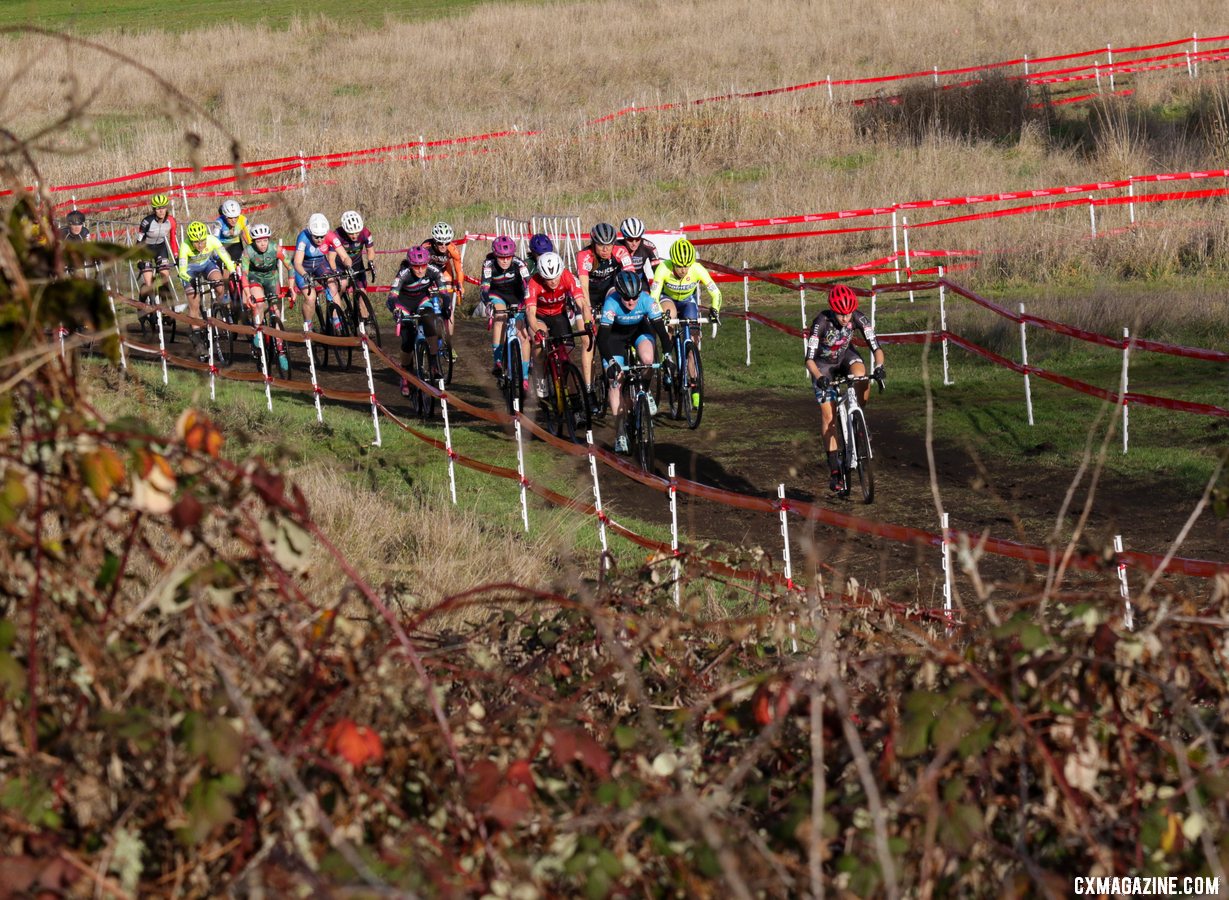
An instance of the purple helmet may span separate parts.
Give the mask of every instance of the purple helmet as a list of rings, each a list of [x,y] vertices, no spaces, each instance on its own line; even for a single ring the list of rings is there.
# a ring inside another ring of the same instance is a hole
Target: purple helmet
[[[409,249],[407,255],[407,259],[410,265],[415,266],[420,266],[427,265],[430,260],[430,256],[429,251],[424,247],[420,246],[416,246]]]
[[[516,248],[512,239],[505,235],[500,235],[495,238],[492,244],[492,249],[496,257],[511,257],[515,255]]]
[[[529,243],[529,248],[530,252],[538,256],[554,251],[553,241],[545,234],[539,233],[532,236]]]

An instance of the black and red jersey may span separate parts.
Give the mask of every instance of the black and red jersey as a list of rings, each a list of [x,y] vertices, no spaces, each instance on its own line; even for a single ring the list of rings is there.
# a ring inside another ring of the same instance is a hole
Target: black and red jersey
[[[849,325],[842,325],[834,312],[829,308],[820,312],[814,319],[808,331],[805,360],[813,360],[817,362],[830,362],[840,359],[852,346],[854,329],[860,331],[872,351],[879,350],[879,344],[869,318],[859,310],[854,311]]]

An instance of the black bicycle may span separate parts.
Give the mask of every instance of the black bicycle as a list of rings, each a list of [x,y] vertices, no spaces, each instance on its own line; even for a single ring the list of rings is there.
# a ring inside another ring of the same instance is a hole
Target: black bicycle
[[[206,350],[211,351],[214,364],[219,368],[228,366],[234,361],[235,331],[228,327],[237,324],[233,302],[229,292],[221,281],[212,281],[201,275],[196,275],[190,280],[188,289],[196,294],[205,326]]]
[[[338,276],[335,272],[310,276],[310,283],[315,290],[316,299],[315,306],[316,329],[319,334],[331,337],[344,338],[353,337],[356,333],[349,314],[340,299],[339,292],[329,286],[338,284]],[[354,345],[337,345],[321,341],[313,341],[312,345],[317,367],[326,368],[332,363],[339,368],[349,369],[353,363]]]
[[[398,309],[394,314],[396,325],[396,335],[400,335],[402,329],[411,328],[415,330],[415,338],[410,371],[420,381],[434,386],[443,375],[440,367],[444,351],[437,348],[433,350],[430,345],[435,340],[427,337],[422,326],[422,316]],[[424,419],[430,418],[434,413],[436,401],[435,394],[420,388],[413,380],[409,380],[408,402],[413,413]]]
[[[622,369],[622,399],[626,411],[625,426],[630,452],[643,472],[652,473],[654,464],[654,427],[650,393],[656,375],[661,369],[661,363],[646,364],[636,363]]]
[[[376,310],[363,283],[359,280],[358,276],[362,269],[351,266],[346,268],[339,277],[341,283],[340,298],[345,310],[345,316],[351,327],[351,333],[358,335],[361,322],[369,339],[382,348],[382,337]],[[375,276],[374,266],[369,263],[365,269],[374,282]]]
[[[576,442],[579,434],[583,437],[582,426],[587,426],[591,421],[591,411],[579,368],[571,362],[570,355],[574,338],[590,336],[585,330],[558,336],[549,336],[544,339],[543,356],[548,382],[548,394],[538,402],[548,431],[557,436]]]
[[[694,338],[694,329],[715,320],[706,317],[672,319],[669,323],[675,327],[672,344],[674,363],[663,367],[659,383],[668,397],[670,412],[673,419],[685,419],[690,429],[696,429],[702,419],[704,399],[704,377],[700,349]]]

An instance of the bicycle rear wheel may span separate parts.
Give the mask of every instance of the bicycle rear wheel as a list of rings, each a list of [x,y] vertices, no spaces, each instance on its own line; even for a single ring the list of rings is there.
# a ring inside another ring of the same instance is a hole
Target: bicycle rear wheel
[[[852,411],[850,425],[856,453],[856,468],[864,504],[870,504],[874,498],[874,480],[873,463],[868,430],[862,409]]]
[[[331,325],[331,334],[336,337],[353,337],[355,333],[347,316],[344,309],[335,301],[328,301],[328,314]],[[332,346],[333,354],[338,366],[348,369],[352,367],[354,346]]]
[[[453,358],[451,343],[447,338],[444,338],[441,349],[438,352],[438,363],[440,374],[444,381],[446,386],[452,383],[453,367]]]
[[[660,379],[667,396],[670,418],[677,421],[683,417],[683,405],[682,384],[677,365],[673,363],[664,364],[660,372]]]
[[[685,359],[680,360],[681,370],[687,377],[681,378],[683,395],[681,402],[686,420],[690,429],[696,429],[700,424],[703,412],[704,388],[703,369],[699,351],[692,343],[685,348]]]
[[[507,351],[505,358],[506,364],[504,391],[507,412],[514,413],[514,400],[516,409],[524,411],[526,398],[523,388],[521,351],[519,339],[514,336],[509,339]]]
[[[559,397],[562,401],[561,412],[563,430],[560,435],[576,443],[578,431],[590,421],[591,415],[587,395],[584,388],[579,369],[573,364],[569,364],[562,370],[559,386]]]
[[[653,420],[650,412],[648,394],[643,392],[638,395],[634,417],[636,421],[635,436],[635,458],[642,471],[649,474],[653,471],[654,459],[654,447]]]
[[[217,306],[213,312],[210,327],[213,331],[214,353],[215,364],[220,368],[231,365],[234,359],[235,333],[214,323],[219,323],[223,326],[233,324],[229,303],[222,303]]]

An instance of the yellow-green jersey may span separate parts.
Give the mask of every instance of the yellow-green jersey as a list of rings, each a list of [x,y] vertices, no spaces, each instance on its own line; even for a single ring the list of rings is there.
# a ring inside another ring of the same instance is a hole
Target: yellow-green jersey
[[[703,284],[710,296],[712,309],[720,310],[722,302],[721,292],[704,266],[697,261],[690,266],[682,278],[676,277],[672,263],[666,258],[657,267],[653,276],[653,284],[650,292],[653,300],[658,301],[663,297],[677,303],[698,301],[698,286]]]
[[[212,235],[207,235],[204,241],[204,250],[197,251],[192,240],[185,239],[180,245],[179,262],[178,268],[180,276],[185,282],[190,280],[192,275],[199,274],[198,270],[211,260],[211,257],[216,257],[217,263],[229,274],[233,274],[236,270],[234,261],[218,239]]]

